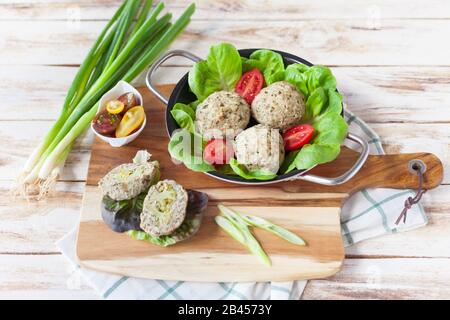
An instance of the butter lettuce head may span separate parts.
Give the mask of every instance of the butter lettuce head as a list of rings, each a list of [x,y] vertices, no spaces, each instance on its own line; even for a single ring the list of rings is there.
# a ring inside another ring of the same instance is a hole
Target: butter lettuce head
[[[223,174],[239,176],[245,179],[270,180],[278,176],[267,172],[251,171],[234,159],[228,164],[217,168],[203,160],[203,152],[206,142],[196,133],[194,124],[196,106],[212,93],[222,90],[233,91],[236,84],[244,72],[257,68],[264,76],[266,86],[278,81],[286,81],[294,85],[303,95],[305,99],[305,114],[302,119],[302,123],[309,123],[315,128],[313,139],[299,150],[288,152],[278,174],[284,174],[296,169],[308,169],[320,164],[332,161],[340,154],[340,147],[346,136],[348,127],[342,116],[342,96],[336,91],[336,79],[328,67],[318,65],[310,66],[298,63],[285,66],[282,56],[278,53],[267,49],[256,50],[248,58],[240,56],[238,51],[232,44],[222,43],[211,47],[206,60],[196,63],[189,73],[188,81],[190,89],[198,99],[190,104],[177,103],[170,112],[181,129],[172,135],[168,148],[172,158],[182,162],[189,169],[201,172],[219,172]]]

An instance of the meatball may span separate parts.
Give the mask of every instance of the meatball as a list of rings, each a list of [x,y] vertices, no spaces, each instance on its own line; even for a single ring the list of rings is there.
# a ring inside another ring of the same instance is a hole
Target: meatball
[[[201,103],[197,106],[195,123],[196,131],[204,136],[204,138],[208,140],[214,137],[217,138],[224,138],[222,137],[234,138],[241,130],[245,129],[249,122],[250,118],[250,108],[244,99],[235,92],[220,91],[214,93],[209,96]]]
[[[253,117],[260,123],[268,126],[272,128],[282,129],[286,129],[300,122],[301,119],[305,112],[305,104],[302,94],[291,84],[285,81],[278,81],[262,89],[252,102],[251,108]]]
[[[279,169],[281,164],[284,160],[285,154],[283,140],[278,130],[260,124],[247,129],[235,137],[235,152],[237,161],[246,166],[248,170],[266,170],[276,174]]]
[[[116,167],[109,172],[99,181],[99,186],[104,196],[108,196],[112,199],[118,201],[134,198],[147,189],[150,185],[155,183],[159,178],[160,175],[159,164],[156,160],[151,162],[133,163],[122,164]]]
[[[146,197],[144,200],[143,207],[140,217],[141,221],[140,226],[143,230],[153,236],[169,235],[182,224],[186,216],[186,210],[188,202],[188,195],[182,186],[172,180],[163,180],[150,188]]]

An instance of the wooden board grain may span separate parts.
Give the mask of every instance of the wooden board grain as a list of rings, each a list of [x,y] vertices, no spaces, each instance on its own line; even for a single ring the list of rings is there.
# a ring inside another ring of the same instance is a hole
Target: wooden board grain
[[[417,182],[407,171],[405,164],[409,159],[418,158],[426,162],[429,168],[426,181],[427,187],[437,186],[442,178],[442,165],[436,157],[428,153],[384,156],[371,156],[359,174],[350,182],[338,187],[326,187],[300,181],[293,181],[265,186],[241,186],[220,181],[201,173],[189,171],[184,166],[172,162],[167,152],[167,134],[165,128],[165,107],[144,89],[143,93],[148,124],[140,137],[132,143],[119,149],[114,149],[98,139],[94,141],[88,173],[86,190],[83,200],[77,250],[77,254],[81,264],[85,267],[129,276],[173,280],[200,281],[283,281],[326,277],[338,271],[344,255],[340,233],[339,213],[342,202],[353,192],[365,186],[387,186],[401,188],[410,187]],[[115,166],[130,161],[138,149],[147,149],[161,165],[162,177],[178,181],[186,187],[209,193],[210,202],[202,226],[198,234],[190,240],[169,248],[163,248],[130,239],[127,235],[115,233],[108,229],[101,219],[99,207],[101,198],[97,185],[100,178]],[[213,218],[218,214],[217,203],[222,203],[247,213],[259,215],[301,234],[309,244],[305,247],[294,246],[265,232],[256,231],[256,235],[272,259],[272,267],[263,266],[239,244],[233,240],[215,224]],[[348,169],[359,154],[349,149],[344,149],[340,157],[331,165],[322,166],[314,171],[327,176],[337,175]],[[165,94],[169,94],[173,88],[169,85],[160,87]]]
[[[301,235],[308,243],[306,247],[295,246],[264,231],[255,230],[255,235],[271,258],[272,267],[264,266],[240,244],[231,238],[214,223],[214,216],[218,214],[217,202],[213,201],[208,207],[199,232],[191,239],[171,247],[163,248],[144,242],[131,239],[127,235],[113,232],[102,222],[98,208],[102,195],[95,186],[87,186],[83,202],[82,216],[78,238],[77,254],[81,264],[92,269],[136,277],[171,280],[196,281],[285,281],[299,279],[321,278],[337,273],[344,257],[339,222],[340,206],[322,208],[293,206],[279,204],[275,207],[272,203],[246,204],[238,205],[230,203],[228,205],[239,211],[263,217],[278,224],[286,226],[292,231]]]
[[[329,276],[339,270],[344,254],[340,232],[339,215],[341,203],[348,194],[328,192],[319,193],[311,192],[292,192],[279,186],[269,186],[262,188],[237,186],[219,181],[203,174],[190,171],[178,164],[172,162],[167,152],[167,141],[164,118],[165,107],[144,91],[144,98],[148,119],[148,125],[141,136],[134,143],[119,149],[113,149],[97,139],[94,141],[86,188],[83,200],[80,227],[78,237],[77,255],[82,265],[94,269],[131,276],[162,279],[198,281],[256,281],[305,279]],[[143,242],[130,239],[127,235],[115,233],[107,228],[101,219],[99,208],[101,198],[101,194],[96,186],[100,177],[113,167],[121,163],[130,161],[136,151],[146,148],[161,165],[162,177],[179,181],[187,188],[191,188],[208,193],[210,200],[200,231],[192,239],[168,248],[162,248]],[[295,246],[268,233],[256,230],[255,234],[269,254],[273,263],[272,267],[264,266],[243,247],[232,239],[216,225],[213,219],[218,212],[217,203],[223,203],[247,213],[265,217],[302,235],[309,244],[304,247]],[[172,86],[166,86],[163,91],[170,92]],[[316,208],[319,203],[323,208]]]

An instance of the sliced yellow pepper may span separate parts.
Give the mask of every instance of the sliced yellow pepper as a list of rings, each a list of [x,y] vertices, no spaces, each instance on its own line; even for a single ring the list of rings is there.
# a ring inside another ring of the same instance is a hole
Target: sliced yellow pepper
[[[116,137],[125,137],[129,135],[134,131],[140,127],[143,122],[145,118],[145,114],[144,110],[142,106],[135,106],[127,111],[123,117],[116,130]]]

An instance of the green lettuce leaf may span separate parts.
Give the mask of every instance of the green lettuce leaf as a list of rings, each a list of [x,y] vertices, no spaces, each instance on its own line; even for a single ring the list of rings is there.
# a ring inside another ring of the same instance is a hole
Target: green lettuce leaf
[[[234,90],[236,84],[242,74],[242,65],[241,58],[237,50],[233,45],[226,43],[222,43],[211,47],[206,60],[195,63],[192,69],[189,73],[188,80],[190,89],[196,96],[200,102],[214,92],[222,90],[230,91]]]
[[[310,95],[306,101],[305,108],[305,112],[304,119],[307,120],[312,119],[316,117],[321,113],[323,109],[327,107],[328,100],[328,96],[326,91],[321,87],[315,89],[313,93]]]
[[[317,88],[321,87],[325,92],[329,89],[336,90],[336,80],[331,71],[328,67],[317,65],[309,67],[303,64],[290,64],[286,69],[285,76],[285,80],[296,86],[298,90],[304,94],[305,98],[308,98]]]
[[[195,115],[195,110],[192,106],[192,104],[186,105],[188,104],[180,103],[176,103],[172,109],[173,110],[181,110],[188,114],[192,119],[193,120],[195,120],[196,114]]]
[[[308,96],[307,77],[308,76],[304,73],[309,67],[303,64],[292,64],[287,66],[285,73],[285,78],[284,80],[289,82],[292,84],[306,97]]]
[[[195,113],[197,106],[201,103],[199,102],[201,101],[197,100],[192,102],[189,104],[189,106],[194,112],[193,120],[194,118],[195,120]]]
[[[331,89],[336,90],[336,80],[329,68],[324,66],[317,65],[311,67],[306,71],[307,77],[307,86],[310,93],[312,93],[316,88],[321,87],[325,90]]]
[[[183,222],[172,234],[168,235],[157,236],[153,236],[143,231],[133,230],[129,230],[127,233],[130,237],[136,240],[146,241],[159,246],[166,247],[172,245],[189,238],[196,233],[200,226],[201,222],[201,216],[199,215],[192,218],[186,218]]]
[[[327,112],[314,120],[313,124],[312,124],[317,133],[314,139],[314,144],[336,144],[340,145],[344,140],[347,134],[348,125],[347,124],[340,114],[338,114],[331,112]]]
[[[285,80],[296,86],[297,89],[302,92],[306,99],[304,121],[311,123],[315,130],[314,136],[311,142],[300,149],[287,154],[286,158],[279,170],[284,173],[290,172],[296,168],[300,170],[312,168],[316,165],[326,163],[334,160],[340,154],[340,146],[347,135],[348,125],[340,114],[342,111],[342,97],[336,90],[336,81],[329,68],[322,66],[315,66],[309,67],[302,64],[291,64],[286,69],[286,76]]]
[[[237,175],[235,171],[232,168],[230,164],[222,164],[224,165],[219,165],[215,167],[216,171],[223,174],[227,175],[231,175],[235,176]]]
[[[307,144],[300,149],[289,153],[282,166],[281,171],[285,173],[289,172],[296,168],[300,170],[312,168],[316,165],[326,163],[334,160],[340,154],[340,146],[347,134],[348,126],[344,119],[338,114],[331,112],[326,112],[313,121],[313,126],[316,132],[316,133],[311,144]]]
[[[340,145],[334,144],[329,145],[321,144],[307,144],[300,149],[293,162],[289,164],[286,173],[291,171],[296,168],[300,170],[305,169],[309,169],[319,164],[326,163],[332,161],[339,155],[340,149]]]
[[[188,168],[194,171],[200,172],[204,172],[215,171],[215,167],[208,163],[203,160],[203,150],[205,146],[206,142],[197,134],[193,133],[186,129],[178,130],[171,136],[168,147],[168,151],[172,158],[181,162]]]
[[[335,89],[330,88],[329,90],[328,88],[328,105],[327,112],[332,112],[340,115],[342,111],[342,107],[343,99],[342,95],[338,93]]]
[[[195,112],[190,105],[188,105],[181,103],[180,103],[175,104],[175,105],[170,112],[172,116],[179,126],[179,127],[187,130],[192,133],[196,132],[195,131],[194,121],[195,117]]]
[[[264,170],[259,170],[249,171],[243,164],[239,164],[237,160],[235,158],[231,158],[229,164],[232,170],[238,175],[245,179],[269,180],[274,179],[277,175],[272,173],[272,172]]]
[[[275,82],[283,80],[285,77],[285,72],[283,59],[281,55],[273,51],[265,49],[261,49],[253,52],[248,59],[246,58],[242,58],[242,68],[244,73],[252,69],[257,68],[263,73],[266,84],[269,85]]]
[[[199,230],[202,221],[203,215],[207,207],[208,201],[208,197],[206,193],[188,189],[187,191],[188,195],[188,202],[186,210],[186,217],[182,224],[173,232],[169,235],[157,236],[153,236],[143,231],[139,226],[127,232],[130,237],[137,240],[147,241],[154,244],[165,247],[190,238]],[[138,218],[142,209],[143,198],[141,204],[141,208],[138,214]]]

